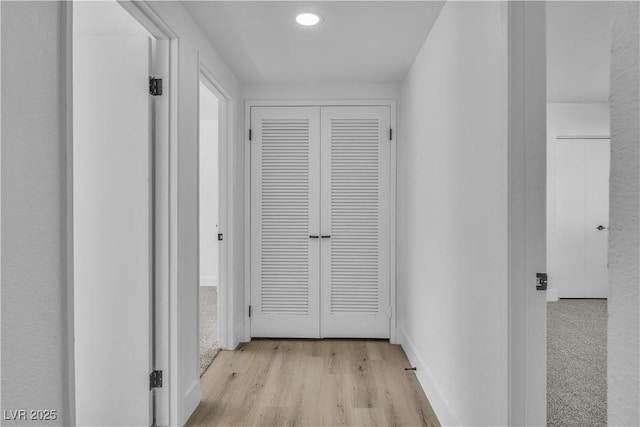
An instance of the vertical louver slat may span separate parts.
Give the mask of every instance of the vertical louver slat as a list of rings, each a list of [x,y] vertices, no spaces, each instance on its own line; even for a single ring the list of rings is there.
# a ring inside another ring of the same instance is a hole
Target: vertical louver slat
[[[331,123],[331,231],[331,290],[330,309],[332,314],[345,313],[357,313],[376,314],[379,309],[379,145],[380,126],[378,119],[346,119],[332,118]]]
[[[261,197],[262,220],[261,239],[262,254],[261,275],[261,309],[263,314],[277,314],[306,315],[309,311],[309,126],[308,119],[263,119],[261,123],[262,145],[262,157],[261,172],[262,176]]]

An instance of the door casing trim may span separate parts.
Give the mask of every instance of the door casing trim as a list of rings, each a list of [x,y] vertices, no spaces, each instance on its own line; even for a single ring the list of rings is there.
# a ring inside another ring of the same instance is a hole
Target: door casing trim
[[[397,102],[393,99],[375,100],[249,100],[245,101],[244,142],[244,240],[244,336],[245,343],[251,341],[250,319],[247,307],[251,304],[251,172],[251,148],[248,131],[251,125],[251,107],[268,106],[279,107],[310,106],[314,107],[331,106],[385,106],[390,108],[391,114],[390,122],[393,129],[390,150],[390,213],[389,217],[390,226],[389,251],[390,255],[389,278],[391,314],[390,323],[390,340],[391,344],[397,344],[396,295],[396,185],[397,178],[396,171],[397,143]]]

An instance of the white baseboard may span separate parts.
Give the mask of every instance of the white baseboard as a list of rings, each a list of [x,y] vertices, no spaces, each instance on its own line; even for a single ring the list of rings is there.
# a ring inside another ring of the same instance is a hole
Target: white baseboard
[[[234,335],[231,340],[230,339],[228,343],[229,345],[229,349],[236,349],[240,344],[241,343],[246,341],[245,338],[244,340],[245,336],[244,324],[240,323],[235,326],[234,331]]]
[[[208,286],[217,287],[218,285],[218,277],[216,276],[201,276],[200,279],[200,286]]]
[[[546,292],[546,301],[549,302],[556,302],[559,300],[558,296],[558,292],[557,289],[553,288],[548,288]]]
[[[200,386],[200,382],[198,378],[192,385],[184,395],[183,404],[183,419],[180,425],[185,425],[188,420],[195,410],[200,402],[202,396]]]
[[[405,352],[412,366],[416,367],[416,376],[424,391],[436,415],[442,426],[459,426],[461,425],[447,403],[424,360],[419,354],[407,335],[405,330],[401,327],[397,329],[397,336],[398,340]]]

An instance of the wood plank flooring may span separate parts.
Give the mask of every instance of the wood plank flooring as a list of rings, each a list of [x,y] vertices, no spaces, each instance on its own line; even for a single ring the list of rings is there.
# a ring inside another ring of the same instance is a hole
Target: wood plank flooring
[[[440,426],[430,404],[412,371],[405,371],[409,363],[401,347],[384,341],[358,340],[270,340],[258,339],[242,345],[237,351],[221,351],[201,379],[203,399],[186,426]]]

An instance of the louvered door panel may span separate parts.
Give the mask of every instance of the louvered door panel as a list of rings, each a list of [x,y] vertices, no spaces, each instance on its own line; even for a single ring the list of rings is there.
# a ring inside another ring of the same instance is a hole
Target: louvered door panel
[[[321,227],[323,235],[330,236],[322,239],[321,254],[321,308],[321,332],[324,337],[364,337],[389,338],[389,164],[390,144],[389,140],[390,112],[388,107],[322,107],[321,142],[322,147],[321,176],[322,195],[321,200]]]
[[[308,237],[318,233],[319,221],[319,107],[253,107],[251,111],[251,125],[253,136],[251,144],[251,213],[252,217],[251,240],[252,246],[251,295],[252,314],[251,323],[251,335],[255,337],[319,337],[319,242]]]

